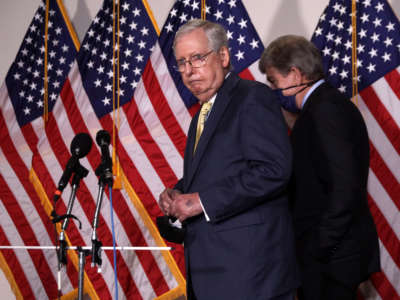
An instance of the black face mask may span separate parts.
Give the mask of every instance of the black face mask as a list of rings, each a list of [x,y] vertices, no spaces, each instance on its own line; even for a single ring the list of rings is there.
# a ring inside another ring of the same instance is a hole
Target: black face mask
[[[305,90],[308,87],[314,84],[317,81],[312,81],[310,82],[301,84],[287,87],[286,88],[276,89],[274,91],[278,98],[282,107],[286,110],[293,113],[299,113],[300,111],[296,104],[296,95],[301,92]],[[297,87],[301,87],[299,86],[304,86],[303,88],[298,91],[293,95],[291,95],[287,96],[283,95],[282,91]]]

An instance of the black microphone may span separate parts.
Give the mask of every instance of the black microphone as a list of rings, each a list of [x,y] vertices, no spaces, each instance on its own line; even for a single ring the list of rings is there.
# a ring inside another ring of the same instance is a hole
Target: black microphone
[[[97,170],[96,171],[96,175],[102,177],[100,178],[104,180],[104,182],[110,186],[112,186],[113,182],[112,166],[112,162],[109,151],[109,147],[111,139],[109,134],[108,131],[104,130],[99,130],[96,135],[96,141],[99,146],[100,146],[101,152],[101,164]]]
[[[64,171],[61,177],[56,191],[54,195],[54,201],[58,200],[63,190],[67,185],[71,177],[73,172],[79,171],[80,172],[83,167],[79,164],[79,159],[82,158],[88,154],[91,148],[92,144],[92,140],[89,134],[85,133],[78,133],[73,139],[70,146],[71,157],[68,161]]]

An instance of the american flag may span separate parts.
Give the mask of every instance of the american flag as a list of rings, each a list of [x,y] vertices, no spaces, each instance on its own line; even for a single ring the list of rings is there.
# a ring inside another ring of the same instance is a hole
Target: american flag
[[[258,61],[264,48],[262,43],[241,1],[233,0],[209,0],[205,2],[206,19],[221,24],[227,32],[231,57],[231,61],[234,67],[234,71],[240,74],[243,78],[254,79],[261,81],[265,81],[264,77],[258,70]],[[176,1],[168,16],[160,36],[159,43],[163,54],[167,63],[169,72],[174,81],[180,95],[185,104],[188,108],[197,103],[196,98],[184,87],[179,73],[173,70],[175,62],[172,46],[173,38],[177,29],[183,24],[194,18],[201,18],[202,1],[179,0],[181,1]]]
[[[157,43],[157,30],[146,2],[137,0],[121,0],[119,4],[119,18],[113,16],[113,0],[105,0],[102,8],[90,26],[66,80],[61,81],[61,87],[45,128],[41,118],[20,127],[8,96],[2,98],[3,127],[2,134],[1,173],[7,180],[0,191],[5,212],[17,214],[13,220],[2,218],[2,236],[13,237],[17,231],[30,237],[37,236],[36,241],[3,239],[3,244],[20,245],[51,245],[54,231],[50,224],[51,201],[64,167],[70,156],[68,148],[74,136],[79,132],[87,132],[94,138],[99,129],[107,129],[113,136],[112,148],[116,153],[115,168],[124,188],[112,190],[117,246],[165,246],[154,224],[155,217],[161,214],[157,201],[162,190],[173,185],[182,174],[186,133],[192,116],[198,107],[192,96],[184,89],[179,76],[172,68],[174,61],[171,45],[176,29],[192,17],[201,17],[201,1],[176,1],[170,13]],[[117,262],[118,292],[122,299],[176,299],[185,293],[184,266],[181,246],[174,245],[175,250],[168,252],[119,252]],[[263,80],[257,69],[257,61],[264,48],[241,1],[206,1],[206,19],[221,22],[228,31],[234,68],[244,77]],[[72,245],[91,245],[92,223],[99,183],[93,172],[100,162],[100,152],[95,144],[88,155],[79,161],[89,170],[89,175],[80,183],[72,213],[82,221],[82,230],[73,220],[66,231],[67,241]],[[54,252],[42,252],[52,258],[42,276],[35,276],[35,269],[43,268],[40,259],[34,260],[35,252],[27,252],[25,259],[19,261],[19,269],[6,256],[1,266],[8,266],[9,274],[15,278],[11,283],[26,299],[56,298],[55,273],[57,263]],[[112,252],[102,253],[102,274],[90,266],[90,257],[85,269],[85,292],[93,299],[111,299],[115,293]],[[68,250],[68,264],[62,278],[63,295],[77,287],[77,254]],[[103,245],[112,245],[109,201],[103,201],[97,235]],[[65,212],[71,189],[67,185],[56,207],[58,215]],[[31,210],[24,215],[30,217],[22,226],[15,209],[15,203],[23,203]],[[25,169],[17,183],[11,170],[22,163]],[[16,260],[20,252],[2,251]],[[113,111],[113,100],[120,100],[120,108]],[[20,185],[27,189],[29,184],[30,194],[21,194]],[[3,196],[14,201],[7,208]],[[31,288],[30,294],[22,294],[26,286]],[[31,269],[22,272],[27,260]],[[44,290],[39,294],[36,281]],[[17,277],[20,272],[30,278]],[[48,227],[41,229],[40,221]],[[49,74],[50,86],[54,77]],[[17,153],[19,157],[15,157],[8,153]],[[35,188],[28,180],[28,173]],[[36,231],[32,235],[27,229]],[[113,19],[120,21],[113,25]],[[113,40],[113,28],[116,33]],[[113,61],[117,64],[112,68]]]
[[[379,235],[382,271],[373,275],[360,289],[359,299],[400,299],[400,189],[400,141],[399,137],[400,111],[400,23],[386,0],[364,0],[357,2],[356,7],[357,57],[356,61],[357,69],[357,81],[359,93],[356,99],[359,108],[363,115],[367,125],[370,141],[370,148],[371,152],[368,191],[369,204]],[[351,99],[352,93],[352,34],[353,30],[351,20],[352,8],[351,1],[332,0],[322,15],[313,35],[312,40],[321,51],[328,80]]]
[[[37,152],[36,143],[44,133],[44,123],[42,117],[45,105],[44,70],[47,63],[48,93],[48,107],[50,112],[53,108],[70,69],[71,64],[77,52],[77,41],[68,21],[65,17],[65,11],[60,1],[51,0],[48,11],[47,52],[45,48],[45,35],[46,5],[42,2],[35,14],[14,61],[0,90],[0,206],[0,245],[54,245],[54,229],[49,217],[50,210],[47,202],[42,202],[29,179],[33,154]],[[18,299],[38,299],[57,298],[56,274],[57,259],[55,251],[2,250],[0,256],[1,265]],[[67,269],[69,275],[64,282],[64,292],[71,291],[76,284],[78,274],[71,264]]]
[[[90,131],[94,136],[101,125],[87,96],[97,87],[95,82],[101,78],[99,74],[91,73],[92,59],[103,60],[96,68],[104,67],[109,79],[112,57],[112,5],[113,1],[106,1],[88,32],[78,57],[74,62],[76,51],[65,25],[56,27],[56,22],[66,22],[59,10],[60,2],[50,1],[57,14],[50,10],[49,33],[49,45],[57,45],[58,51],[49,46],[49,97],[53,102],[50,108],[49,120],[45,128],[41,118],[18,123],[20,116],[32,112],[33,108],[27,107],[24,102],[30,103],[31,97],[25,87],[26,99],[18,85],[18,78],[25,86],[25,79],[19,74],[26,70],[31,75],[26,83],[30,90],[41,91],[40,80],[43,80],[43,74],[36,75],[35,66],[42,66],[44,29],[33,37],[30,33],[38,31],[40,21],[44,28],[44,5],[42,4],[29,29],[26,41],[35,45],[36,57],[22,46],[16,60],[17,72],[12,67],[2,92],[2,147],[1,172],[3,179],[2,194],[2,244],[21,245],[53,245],[54,230],[49,219],[52,204],[51,200],[64,166],[70,155],[68,149],[71,141],[77,132]],[[118,264],[119,294],[125,298],[152,299],[174,288],[177,284],[167,266],[168,257],[164,258],[160,253],[124,253],[119,255]],[[57,259],[54,252],[17,252],[3,251],[3,265],[16,293],[30,299],[57,298],[56,276]],[[131,63],[132,75],[128,73],[129,85],[141,79],[136,69],[143,68],[157,35],[143,3],[139,1],[125,1],[120,7],[120,47],[124,49],[120,57],[122,71],[126,63]],[[94,201],[97,191],[97,180],[92,172],[100,160],[99,151],[94,147],[83,164],[90,167],[91,175],[81,185],[73,211],[82,221],[84,226],[81,232],[72,221],[67,231],[67,237],[72,245],[90,245],[91,222],[94,214]],[[146,245],[154,242],[146,224],[125,191],[116,191],[113,196],[116,216],[118,245]],[[85,289],[92,299],[111,299],[114,291],[111,252],[103,255],[102,273],[98,274],[94,268],[86,268]],[[69,252],[69,264],[62,279],[63,295],[77,287],[77,254]],[[103,202],[103,208],[98,235],[104,245],[111,245],[109,202]],[[65,212],[66,203],[70,190],[66,188],[62,202],[57,204],[58,214]],[[124,73],[120,72],[121,102],[130,100],[123,97]],[[14,106],[7,92],[17,94],[21,97]],[[96,103],[100,110],[106,104],[101,97]],[[30,175],[39,196],[28,180]],[[65,52],[70,56],[67,61],[61,54]],[[33,99],[35,103],[40,104],[41,98]],[[18,58],[27,56],[26,63]],[[83,80],[87,86],[87,93],[83,88]],[[109,89],[106,81],[101,87]],[[132,55],[132,61],[124,59]],[[91,99],[96,100],[95,91]],[[96,58],[97,46],[100,53]],[[135,52],[129,56],[129,49]],[[62,65],[69,67],[63,71]],[[103,117],[103,121],[107,124],[107,118]],[[64,36],[57,37],[60,31]],[[103,91],[104,97],[110,95]],[[126,33],[126,42],[122,38]],[[38,77],[38,83],[32,80]],[[72,62],[73,66],[68,76]],[[9,81],[11,77],[16,81]]]
[[[38,150],[33,159],[33,167],[47,197],[51,198],[66,163],[70,156],[68,149],[72,139],[79,132],[87,132],[94,138],[99,129],[105,129],[113,135],[112,145],[119,158],[115,165],[120,162],[122,166],[118,174],[123,184],[123,189],[112,190],[113,208],[117,246],[158,246],[165,245],[152,222],[152,216],[159,214],[158,206],[140,173],[148,170],[139,168],[143,158],[136,151],[143,151],[132,129],[138,128],[137,103],[132,96],[136,88],[140,85],[141,75],[158,36],[151,18],[146,2],[134,0],[115,1],[105,0],[102,7],[94,19],[86,34],[67,79],[64,83],[59,98],[50,115],[45,135],[38,139]],[[118,293],[122,299],[153,299],[177,288],[181,275],[171,254],[167,253],[143,251],[134,252],[122,251],[117,253],[117,267]],[[89,175],[80,183],[72,213],[82,221],[82,229],[78,228],[72,221],[66,231],[67,239],[72,245],[91,245],[92,224],[98,190],[98,180],[94,173],[100,162],[100,151],[95,144],[89,153],[81,162],[89,171]],[[113,255],[110,250],[102,253],[102,272],[97,274],[97,268],[90,268],[89,259],[85,272],[85,290],[91,299],[113,299],[116,287],[114,283]],[[106,246],[112,245],[111,207],[109,201],[103,201],[97,232],[98,239]],[[63,192],[62,200],[58,202],[56,207],[58,215],[65,212],[71,190],[69,185]],[[69,251],[68,260],[76,264],[76,253]],[[113,125],[120,125],[119,132]],[[149,203],[151,198],[150,207],[143,204]]]

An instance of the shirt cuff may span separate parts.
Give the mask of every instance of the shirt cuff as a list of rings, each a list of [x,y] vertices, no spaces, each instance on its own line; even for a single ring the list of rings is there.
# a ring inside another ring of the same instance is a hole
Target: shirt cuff
[[[202,208],[204,214],[207,222],[211,221],[210,220],[209,216],[208,216],[206,211],[205,210],[200,197],[199,198],[200,204]]]

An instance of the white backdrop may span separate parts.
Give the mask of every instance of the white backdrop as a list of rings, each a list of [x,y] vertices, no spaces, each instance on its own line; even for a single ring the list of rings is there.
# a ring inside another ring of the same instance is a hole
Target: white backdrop
[[[320,15],[330,0],[242,0],[265,46],[273,39],[284,34],[298,34],[310,38],[317,23]],[[0,0],[0,85],[4,80],[7,72],[18,50],[27,29],[41,0]],[[71,20],[81,41],[92,19],[96,14],[102,3],[102,0],[64,0],[64,4]],[[173,4],[174,0],[147,0],[153,12],[155,18],[160,29],[161,29],[169,11]],[[2,272],[0,270],[0,294],[2,299],[15,299]],[[400,14],[400,0],[389,0],[394,10],[399,17]]]

